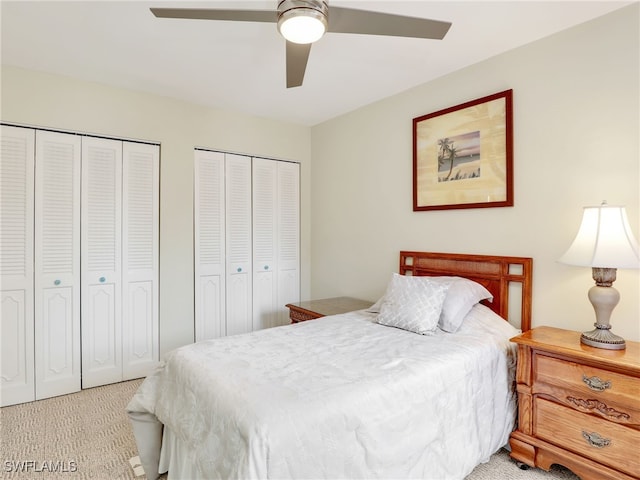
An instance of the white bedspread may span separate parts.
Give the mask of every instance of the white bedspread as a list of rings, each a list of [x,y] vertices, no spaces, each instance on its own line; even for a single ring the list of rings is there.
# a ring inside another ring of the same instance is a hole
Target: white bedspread
[[[193,344],[171,352],[158,370],[145,380],[128,407],[130,414],[150,412],[169,429],[189,455],[193,471],[201,478],[409,478],[460,479],[507,442],[514,425],[516,408],[514,384],[516,349],[508,340],[519,332],[484,306],[475,306],[458,333],[424,336],[373,323],[375,315],[357,312]]]

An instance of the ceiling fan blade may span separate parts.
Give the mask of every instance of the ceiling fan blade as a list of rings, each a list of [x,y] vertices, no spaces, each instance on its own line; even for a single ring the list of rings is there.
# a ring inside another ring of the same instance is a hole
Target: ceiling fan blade
[[[442,21],[392,14],[329,6],[328,32],[347,33],[409,37],[431,39],[443,39],[452,23]]]
[[[190,19],[213,20],[241,21],[254,22],[265,22],[276,23],[278,19],[277,11],[271,10],[237,10],[215,9],[191,9],[169,8],[150,8],[151,12],[157,17],[162,18],[173,18]]]
[[[302,85],[306,68],[307,62],[312,44],[298,44],[287,41],[286,44],[286,84],[287,88],[297,87]]]

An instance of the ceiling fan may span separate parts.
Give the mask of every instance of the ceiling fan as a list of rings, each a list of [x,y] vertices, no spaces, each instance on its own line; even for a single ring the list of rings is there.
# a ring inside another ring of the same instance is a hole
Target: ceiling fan
[[[302,86],[302,84],[312,43],[318,40],[327,32],[409,37],[431,39],[443,39],[452,23],[442,21],[340,7],[329,7],[326,0],[279,0],[277,10],[192,9],[170,8],[150,8],[151,12],[158,18],[169,18],[277,23],[278,31],[286,40],[286,88]]]

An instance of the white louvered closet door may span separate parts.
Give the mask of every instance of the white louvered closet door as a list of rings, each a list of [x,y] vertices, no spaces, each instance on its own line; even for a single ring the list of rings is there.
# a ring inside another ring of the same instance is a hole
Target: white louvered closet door
[[[252,206],[251,195],[251,158],[239,155],[225,154],[225,174],[226,220],[226,252],[227,256],[226,281],[226,335],[232,335],[252,331],[252,245],[251,210]]]
[[[123,381],[148,375],[159,360],[158,296],[159,254],[159,146],[125,141],[122,146],[123,151],[122,194],[122,329]]]
[[[195,278],[195,340],[198,341],[226,336],[225,313],[225,199],[225,153],[195,150],[194,177],[194,228]]]
[[[277,303],[278,323],[282,325],[289,323],[289,313],[285,305],[300,300],[300,181],[299,176],[300,164],[290,162],[277,162],[278,187],[277,192],[277,247],[278,283],[277,287],[278,297]]]
[[[35,137],[34,130],[3,125],[1,130],[0,181],[0,280],[1,295],[0,342],[1,353],[0,376],[0,393],[2,406],[35,400],[34,367],[34,281],[33,277],[34,173],[34,149]]]
[[[259,158],[254,158],[252,167],[253,245],[253,330],[272,327],[278,325],[277,264],[277,199],[278,161]]]
[[[37,130],[36,135],[35,212],[35,367],[36,400],[79,391],[81,387],[80,334],[80,179],[81,139],[77,135]]]
[[[81,267],[82,289],[81,295],[82,351],[82,388],[122,381],[122,362],[121,297],[122,285],[121,210],[122,188],[122,142],[114,140],[84,137],[82,141],[82,201],[81,224]]]

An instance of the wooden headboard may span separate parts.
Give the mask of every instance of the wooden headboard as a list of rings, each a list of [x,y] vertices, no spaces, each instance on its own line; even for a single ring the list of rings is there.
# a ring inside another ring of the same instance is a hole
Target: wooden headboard
[[[425,276],[456,276],[468,278],[484,286],[494,297],[493,302],[482,302],[503,318],[514,324],[518,323],[513,317],[519,314],[519,326],[523,332],[531,329],[532,270],[533,258],[463,254],[401,251],[399,273],[406,275]],[[514,298],[510,309],[509,298],[510,291],[521,298]],[[517,313],[517,305],[521,307]]]

